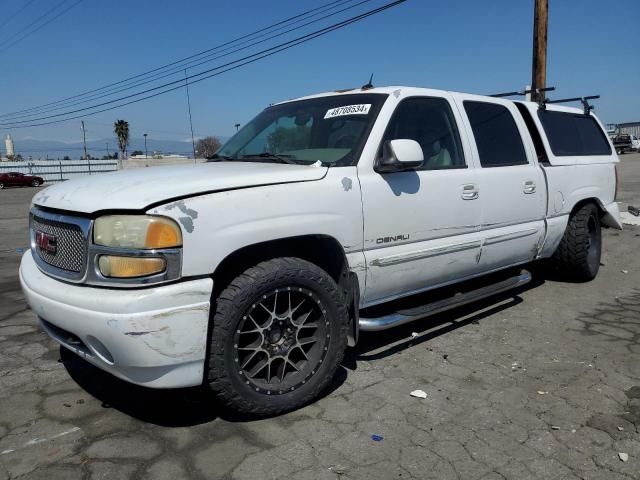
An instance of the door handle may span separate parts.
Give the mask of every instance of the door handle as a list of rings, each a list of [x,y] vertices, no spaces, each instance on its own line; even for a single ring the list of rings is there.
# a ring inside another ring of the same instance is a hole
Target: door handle
[[[462,191],[461,198],[464,200],[474,200],[478,198],[479,196],[479,191],[477,185],[473,184],[464,184],[466,185],[462,185]]]
[[[526,194],[531,194],[536,192],[536,185],[534,181],[528,180],[523,183],[523,192]]]

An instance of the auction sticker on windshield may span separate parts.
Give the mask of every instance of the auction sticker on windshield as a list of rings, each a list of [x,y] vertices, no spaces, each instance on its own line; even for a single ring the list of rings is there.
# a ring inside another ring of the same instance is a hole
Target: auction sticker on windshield
[[[367,115],[370,109],[371,104],[360,104],[356,105],[353,105],[337,107],[328,110],[325,115],[324,119],[332,118],[340,116],[349,115]]]

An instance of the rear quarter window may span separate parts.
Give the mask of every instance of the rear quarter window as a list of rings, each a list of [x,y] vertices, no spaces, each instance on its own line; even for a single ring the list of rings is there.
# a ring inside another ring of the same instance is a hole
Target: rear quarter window
[[[594,118],[590,115],[544,110],[538,110],[538,115],[550,144],[553,154],[557,156],[578,156],[611,155],[611,148],[602,130]]]

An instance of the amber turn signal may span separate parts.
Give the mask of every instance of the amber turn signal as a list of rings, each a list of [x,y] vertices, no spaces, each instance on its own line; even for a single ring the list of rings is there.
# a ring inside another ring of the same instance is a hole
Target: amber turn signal
[[[165,219],[157,218],[148,224],[146,235],[145,247],[158,249],[163,248],[168,248],[180,246],[182,243],[181,233],[179,228],[173,221]]]

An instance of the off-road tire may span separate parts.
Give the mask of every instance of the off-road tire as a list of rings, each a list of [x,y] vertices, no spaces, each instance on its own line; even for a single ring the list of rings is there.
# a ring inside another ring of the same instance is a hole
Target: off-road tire
[[[596,205],[587,202],[571,215],[563,237],[557,249],[550,260],[553,267],[561,276],[569,280],[581,282],[589,281],[595,278],[599,270],[601,254],[601,238],[600,213]]]
[[[331,382],[342,360],[346,346],[349,319],[345,300],[336,283],[325,271],[310,262],[298,258],[286,257],[262,262],[239,275],[221,292],[215,301],[215,311],[211,320],[210,344],[206,380],[210,388],[225,405],[234,411],[259,416],[273,415],[296,409],[310,402],[321,394]],[[295,390],[282,393],[274,392],[257,392],[239,372],[234,339],[247,312],[266,295],[276,289],[286,290],[293,287],[300,288],[312,293],[314,299],[323,310],[327,335],[325,356],[313,374]]]

